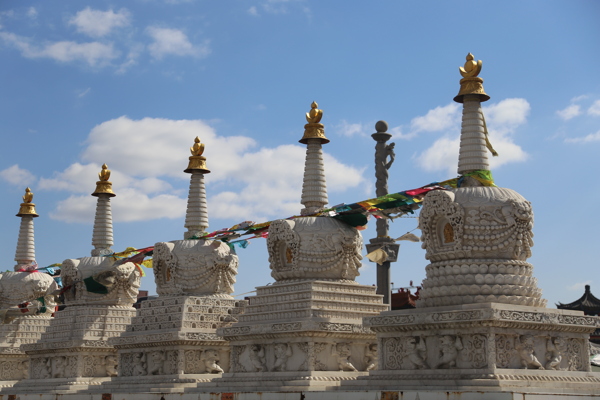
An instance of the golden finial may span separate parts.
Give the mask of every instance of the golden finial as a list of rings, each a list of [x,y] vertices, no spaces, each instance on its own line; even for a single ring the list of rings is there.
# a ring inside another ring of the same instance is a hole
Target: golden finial
[[[116,196],[112,189],[112,183],[107,180],[110,178],[111,172],[106,163],[104,163],[100,172],[98,173],[99,181],[96,182],[96,188],[92,196],[99,197],[99,195],[104,194],[108,195],[110,197]]]
[[[482,65],[482,60],[474,61],[474,57],[470,52],[466,58],[466,63],[465,61],[464,68],[459,66],[459,70],[463,78],[468,78],[477,77],[481,71]]]
[[[106,163],[102,165],[102,169],[100,173],[98,173],[99,179],[101,181],[108,181],[110,177],[111,172],[108,168]]]
[[[464,100],[464,96],[469,95],[474,95],[478,96],[481,102],[489,100],[490,98],[485,92],[483,86],[483,79],[478,76],[481,71],[482,65],[482,60],[475,61],[473,54],[469,53],[466,57],[466,61],[463,67],[459,67],[459,71],[463,79],[459,80],[461,85],[459,93],[453,100],[462,104]]]
[[[32,203],[33,198],[33,194],[28,186],[24,192],[26,193],[22,197],[23,201],[20,205],[19,213],[15,216],[21,217],[26,216],[36,217],[40,216],[36,213],[35,204]]]
[[[314,100],[311,105],[311,110],[307,113],[306,114],[306,119],[308,123],[319,123],[322,117],[323,113],[323,111],[317,108],[319,106],[318,105]]]
[[[299,141],[300,143],[307,144],[309,139],[320,139],[322,144],[329,143],[329,139],[325,137],[324,129],[324,125],[320,123],[323,114],[323,110],[318,109],[318,105],[314,100],[311,105],[311,109],[306,115],[306,119],[308,123],[305,126],[305,131],[303,137]]]
[[[202,142],[201,144],[200,141],[199,137],[194,138],[194,144],[190,149],[192,155],[195,156],[200,156],[203,154],[205,146]]]
[[[198,136],[194,140],[194,145],[190,149],[192,155],[189,158],[188,168],[184,172],[188,173],[192,173],[196,171],[205,174],[211,172],[207,169],[206,162],[206,158],[202,155],[204,151],[205,146],[200,140]]]

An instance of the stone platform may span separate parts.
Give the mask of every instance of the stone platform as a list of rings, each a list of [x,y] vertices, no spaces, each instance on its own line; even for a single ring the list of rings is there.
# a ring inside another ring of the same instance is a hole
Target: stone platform
[[[231,372],[214,381],[218,388],[224,387],[240,391],[249,388],[266,391],[305,390],[321,390],[339,385],[341,381],[367,375],[370,368],[374,368],[376,361],[375,334],[362,325],[362,317],[377,315],[389,307],[381,303],[382,296],[375,293],[376,287],[360,285],[354,282],[306,280],[258,287],[256,296],[250,298],[250,303],[237,323],[231,327],[219,329],[218,333],[231,343]]]
[[[600,394],[600,374],[590,372],[588,335],[598,326],[599,318],[584,316],[582,312],[493,303],[454,306],[385,312],[376,317],[365,318],[365,324],[377,333],[380,354],[378,370],[370,372],[369,377],[359,378],[353,382],[343,382],[342,389],[418,390],[425,387],[430,390],[540,393],[557,394]]]
[[[132,323],[121,336],[110,340],[119,353],[119,376],[106,383],[101,390],[120,390],[124,388],[130,391],[151,392],[172,392],[209,383],[223,372],[229,370],[229,343],[215,334],[217,328],[227,326],[236,321],[247,302],[233,299],[229,294],[215,296],[164,296],[143,302],[136,317],[132,318]]]

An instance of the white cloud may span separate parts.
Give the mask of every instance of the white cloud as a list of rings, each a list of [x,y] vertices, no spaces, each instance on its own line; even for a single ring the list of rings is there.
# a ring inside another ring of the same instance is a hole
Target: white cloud
[[[249,14],[253,16],[257,16],[259,15],[256,6],[252,6],[247,10],[248,14]]]
[[[0,38],[6,43],[20,50],[22,55],[27,58],[50,58],[62,62],[82,61],[92,66],[102,66],[118,56],[118,52],[114,49],[112,44],[106,44],[98,42],[78,43],[70,41],[63,41],[51,43],[47,43],[41,46],[32,44],[30,39],[7,32],[0,32]]]
[[[0,178],[4,180],[13,185],[20,186],[31,186],[36,181],[36,177],[29,171],[25,169],[20,168],[17,163],[5,169],[0,171]]]
[[[111,199],[111,208],[114,221],[125,222],[139,221],[164,218],[172,219],[181,217],[185,215],[186,205],[186,200],[170,194],[162,194],[152,197],[130,188],[119,190],[117,197]],[[92,223],[94,219],[96,203],[96,198],[88,195],[84,196],[73,195],[66,199],[59,202],[55,210],[49,214],[52,219],[73,223]]]
[[[566,109],[556,111],[556,114],[562,119],[566,121],[571,119],[581,114],[581,109],[580,105],[574,104],[572,104],[565,108]]]
[[[93,190],[101,164],[106,162],[112,171],[113,188],[119,199],[113,202],[113,215],[116,222],[160,218],[178,218],[185,212],[187,191],[177,191],[163,178],[190,179],[183,171],[187,165],[189,149],[197,135],[206,146],[207,167],[213,172],[206,178],[207,186],[227,184],[224,191],[208,191],[210,217],[252,219],[259,221],[300,213],[299,205],[306,148],[299,145],[282,145],[275,148],[257,148],[255,140],[242,136],[226,137],[218,136],[208,124],[199,120],[172,120],[153,118],[138,120],[121,117],[102,123],[92,129],[81,157],[86,164],[75,163],[53,177],[40,180],[39,188],[62,190],[76,194],[61,202],[53,214],[53,218],[69,221],[93,221],[94,202],[78,202],[82,197],[88,197]],[[330,193],[364,186],[363,171],[344,164],[325,153],[324,160],[327,173],[327,182]],[[75,207],[72,215],[68,215],[71,206]]]
[[[574,143],[583,143],[596,142],[600,141],[600,131],[598,131],[598,132],[590,134],[584,137],[574,138],[567,138],[566,137],[565,142]]]
[[[88,7],[79,12],[69,20],[68,25],[75,25],[77,31],[96,38],[108,35],[113,29],[130,25],[130,12],[124,8],[115,13],[112,9],[105,11],[95,10]]]
[[[197,45],[193,45],[183,31],[176,29],[153,27],[148,27],[146,30],[147,34],[153,38],[154,42],[148,46],[151,55],[156,59],[161,59],[166,55],[188,56],[199,57],[206,57],[211,51],[209,45],[209,41],[205,40],[202,44]]]
[[[600,116],[600,100],[596,100],[588,109],[587,112],[589,115],[598,116]]]
[[[86,95],[90,93],[91,89],[90,87],[89,87],[84,90],[79,92],[77,95],[80,98],[82,98],[86,96]]]
[[[416,133],[424,131],[425,132],[432,132],[445,130],[456,124],[460,117],[460,106],[456,103],[451,103],[445,106],[441,106],[429,111],[426,115],[413,118],[411,121],[411,131]]]
[[[26,13],[27,16],[32,19],[36,19],[38,15],[38,12],[35,7],[29,7]]]
[[[578,291],[582,292],[585,290],[585,286],[588,285],[592,284],[592,280],[587,280],[587,281],[576,283],[567,287],[568,290],[573,291]]]
[[[492,170],[504,164],[515,162],[521,162],[527,159],[528,155],[522,148],[513,142],[513,136],[517,128],[525,123],[530,110],[530,105],[525,99],[514,98],[503,100],[496,104],[491,105],[483,109],[489,133],[489,139],[495,150],[499,153],[499,157],[493,157],[489,154],[490,167]],[[458,108],[455,112],[448,106],[437,108],[428,112],[425,117],[430,116],[419,121],[420,126],[431,130],[435,129],[455,132],[455,134],[447,134],[443,137],[435,141],[433,145],[415,157],[418,165],[426,171],[439,171],[446,170],[450,175],[454,175],[458,164],[460,121],[453,116],[453,112],[458,113]]]
[[[367,129],[365,124],[359,123],[350,123],[343,119],[338,125],[334,127],[335,132],[340,135],[345,137],[362,136],[367,136]]]

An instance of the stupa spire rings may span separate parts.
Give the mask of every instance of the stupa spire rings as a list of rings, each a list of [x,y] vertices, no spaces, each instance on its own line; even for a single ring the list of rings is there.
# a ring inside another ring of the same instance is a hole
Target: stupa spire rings
[[[318,109],[318,105],[314,100],[311,105],[311,109],[306,115],[306,119],[308,123],[304,127],[305,129],[303,137],[298,141],[303,144],[308,144],[308,139],[319,139],[321,144],[325,144],[330,142],[330,140],[326,138],[324,131],[324,125],[320,123],[321,119],[323,115],[323,110]]]
[[[199,172],[205,174],[210,173],[210,170],[207,169],[206,162],[206,158],[202,155],[204,151],[205,145],[200,140],[198,136],[194,140],[194,145],[190,149],[192,156],[189,157],[189,161],[187,169],[184,170],[184,172],[189,173]]]
[[[21,217],[28,216],[35,217],[33,218],[40,216],[36,212],[34,203],[32,203],[33,197],[33,193],[29,187],[26,187],[25,193],[22,197],[23,201],[20,205],[19,213],[15,216]]]
[[[473,54],[469,53],[466,57],[466,61],[463,67],[459,67],[459,72],[463,78],[460,81],[460,90],[457,96],[454,97],[454,101],[460,103],[464,103],[464,97],[470,95],[477,96],[480,102],[488,101],[490,98],[485,92],[483,86],[483,79],[478,76],[481,71],[482,65],[482,60],[475,61]]]
[[[115,197],[116,195],[112,189],[112,184],[109,180],[111,173],[106,163],[104,163],[100,172],[98,173],[99,181],[96,182],[96,189],[91,195],[97,197],[102,194],[108,195],[110,197]]]

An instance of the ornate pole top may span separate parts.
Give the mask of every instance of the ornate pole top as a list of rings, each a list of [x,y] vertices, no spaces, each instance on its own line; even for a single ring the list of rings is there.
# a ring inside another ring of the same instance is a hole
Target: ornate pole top
[[[97,197],[102,194],[106,194],[110,197],[115,197],[116,195],[112,189],[112,183],[108,179],[110,178],[111,172],[108,168],[106,162],[102,167],[101,171],[98,173],[99,181],[96,182],[96,188],[92,196]]]
[[[206,162],[206,158],[202,155],[204,151],[205,145],[201,143],[199,137],[194,138],[194,145],[190,149],[192,156],[189,157],[189,161],[187,169],[183,171],[186,173],[200,172],[204,174],[210,173],[210,170],[207,169]]]
[[[482,60],[475,61],[473,56],[470,52],[466,57],[466,61],[463,67],[459,67],[459,71],[463,79],[460,80],[460,90],[458,95],[454,98],[454,102],[463,103],[465,95],[477,95],[482,103],[483,102],[489,100],[490,98],[485,92],[483,86],[483,79],[478,76],[481,71],[482,65]]]
[[[28,186],[24,192],[26,193],[22,197],[23,201],[20,205],[19,213],[15,216],[21,217],[28,216],[35,217],[33,218],[40,216],[36,212],[34,203],[32,203],[33,198],[33,194]]]
[[[325,144],[331,141],[325,137],[324,129],[324,125],[320,123],[323,114],[323,110],[316,108],[319,106],[314,100],[311,105],[311,109],[306,115],[306,119],[308,123],[305,126],[305,131],[303,137],[298,141],[303,144],[307,144],[309,139],[321,139],[321,144]]]

